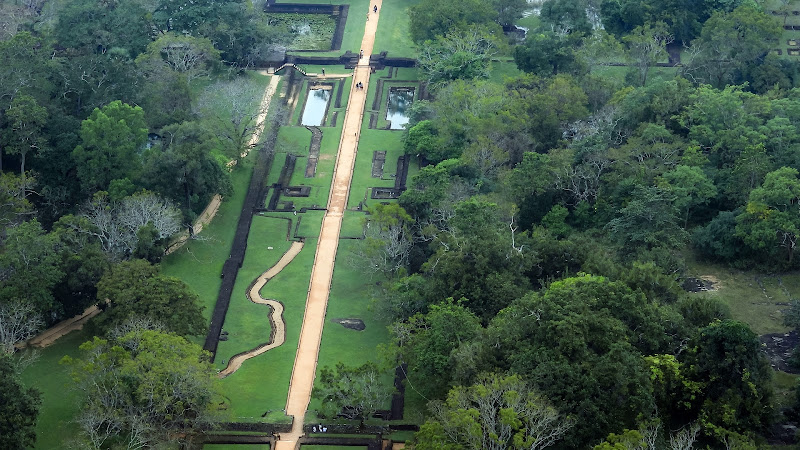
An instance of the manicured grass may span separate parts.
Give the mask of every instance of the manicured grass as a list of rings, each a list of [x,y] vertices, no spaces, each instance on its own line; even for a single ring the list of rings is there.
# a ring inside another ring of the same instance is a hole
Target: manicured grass
[[[269,450],[271,445],[267,444],[204,444],[202,448],[205,450]]]
[[[689,274],[696,277],[709,276],[716,280],[714,291],[690,294],[718,298],[729,306],[733,318],[746,323],[750,325],[751,329],[759,335],[771,333],[783,333],[791,330],[783,324],[783,310],[787,308],[786,304],[793,299],[800,297],[800,273],[794,272],[777,275],[771,275],[763,274],[752,271],[742,271],[700,262],[689,261]]]
[[[396,170],[398,157],[403,155],[402,139],[403,131],[393,131],[368,129],[365,123],[362,130],[351,186],[351,192],[348,202],[348,208],[356,208],[360,202],[365,202],[368,207],[386,200],[376,200],[370,198],[369,187],[393,187],[395,183]],[[373,178],[371,174],[373,153],[376,151],[387,151],[386,156],[382,178]]]
[[[395,0],[391,1],[383,2],[380,12],[380,17],[375,42],[373,49],[373,53],[379,53],[383,51],[387,51],[389,57],[415,57],[417,53],[415,46],[409,34],[409,23],[408,8],[413,5],[419,2],[419,0]]]
[[[36,428],[37,439],[35,449],[48,449],[65,448],[65,443],[78,435],[78,429],[76,424],[72,422],[79,411],[80,403],[80,393],[72,388],[72,381],[69,374],[70,368],[59,364],[60,360],[65,356],[78,357],[81,353],[77,346],[91,339],[89,335],[82,331],[76,331],[65,336],[49,347],[39,350],[40,356],[36,362],[24,370],[21,377],[26,385],[38,389],[41,393],[42,402]]]
[[[378,344],[388,342],[389,338],[387,327],[388,323],[376,319],[369,307],[371,303],[370,286],[377,280],[372,280],[350,264],[354,247],[363,243],[359,240],[340,240],[336,259],[337,263],[334,272],[318,359],[317,371],[326,366],[333,366],[342,361],[348,366],[357,366],[369,361],[380,362],[380,356],[376,349]],[[348,329],[331,320],[338,318],[359,318],[366,324],[366,330],[360,331]],[[319,407],[319,401],[313,398],[309,408],[311,418],[315,416],[314,410]],[[384,381],[391,386],[393,373],[387,372]],[[385,408],[389,408],[388,403]]]
[[[280,411],[285,407],[290,377],[299,336],[317,239],[307,239],[303,249],[287,267],[265,285],[260,295],[265,298],[274,298],[284,304],[284,318],[287,332],[286,341],[283,345],[264,354],[246,361],[238,371],[223,380],[224,391],[231,404],[231,412],[234,417],[258,417],[269,411]],[[285,238],[286,222],[280,219],[256,216],[254,220],[248,242],[248,249],[235,286],[224,329],[229,332],[230,340],[220,342],[216,360],[219,367],[236,353],[250,349],[268,340],[270,330],[266,307],[254,304],[247,300],[244,293],[249,284],[278,260],[289,245]],[[266,250],[271,245],[274,250]]]
[[[345,1],[337,1],[336,4],[349,4],[349,10],[341,47],[341,50],[325,52],[302,52],[303,55],[312,56],[321,56],[339,55],[349,50],[354,53],[358,53],[360,49],[362,39],[364,34],[367,17],[367,12],[371,7],[370,0],[347,0]],[[323,4],[327,5],[331,3],[331,0],[282,0],[281,3]]]
[[[315,238],[319,236],[323,217],[324,217],[325,211],[321,210],[309,210],[297,216],[300,220],[300,224],[296,230],[296,237],[301,238]]]
[[[363,220],[367,217],[365,212],[351,211],[348,210],[344,212],[342,226],[340,233],[340,238],[362,238],[364,235],[364,229]]]
[[[527,17],[522,18],[517,21],[515,25],[520,27],[527,28],[530,32],[540,26],[541,22],[540,18],[538,14],[532,14]]]

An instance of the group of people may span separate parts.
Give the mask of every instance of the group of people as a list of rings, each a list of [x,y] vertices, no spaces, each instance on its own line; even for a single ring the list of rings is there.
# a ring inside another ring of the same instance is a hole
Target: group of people
[[[356,88],[359,89],[363,90],[364,86],[363,87],[363,82],[359,82],[356,84]]]

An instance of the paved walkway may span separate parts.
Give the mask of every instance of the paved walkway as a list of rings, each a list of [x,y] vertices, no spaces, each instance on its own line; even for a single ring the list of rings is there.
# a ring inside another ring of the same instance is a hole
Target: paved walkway
[[[343,215],[346,208],[362,122],[370,73],[369,56],[372,52],[382,0],[373,1],[369,6],[369,16],[361,46],[363,55],[355,69],[334,173],[331,191],[318,242],[298,347],[293,369],[286,409],[288,415],[294,416],[292,432],[280,434],[275,450],[292,450],[303,433],[302,429],[313,386],[320,343]],[[373,4],[379,7],[378,13],[372,13]],[[358,82],[363,83],[364,89],[355,88]]]

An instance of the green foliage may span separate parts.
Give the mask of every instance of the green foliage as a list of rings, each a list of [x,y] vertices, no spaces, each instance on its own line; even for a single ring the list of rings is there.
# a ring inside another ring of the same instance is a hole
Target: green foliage
[[[624,252],[634,252],[638,250],[649,250],[659,247],[672,249],[681,247],[689,235],[680,226],[677,209],[675,205],[674,198],[670,193],[655,187],[644,188],[638,186],[634,192],[633,197],[624,208],[619,211],[619,216],[608,223],[606,227],[610,232],[612,238]]]
[[[570,418],[561,416],[556,408],[550,405],[546,398],[534,391],[518,375],[502,376],[494,374],[482,377],[478,382],[469,387],[457,386],[450,390],[445,402],[435,401],[428,406],[434,414],[415,435],[413,446],[415,450],[463,449],[478,450],[490,448],[499,449],[540,449],[554,444],[574,424]]]
[[[41,404],[40,393],[36,389],[23,387],[11,356],[2,354],[0,358],[0,447],[8,449],[19,449],[32,447],[36,440],[35,426]]]
[[[577,75],[585,71],[585,67],[581,63],[574,50],[577,39],[571,35],[564,35],[546,30],[528,33],[523,44],[518,46],[514,47],[514,60],[520,70],[539,76],[545,77],[562,73]]]
[[[453,384],[454,369],[458,364],[456,356],[459,345],[475,339],[482,331],[478,318],[466,308],[450,300],[440,305],[431,305],[427,314],[416,314],[405,322],[397,322],[390,328],[399,347],[402,360],[408,363],[410,380],[427,396],[443,396]]]
[[[177,202],[190,217],[201,212],[213,195],[218,194],[225,196],[230,195],[232,188],[228,168],[220,164],[217,156],[221,154],[221,146],[203,122],[184,122],[165,127],[162,131],[165,137],[163,146],[157,146],[145,154],[142,181],[149,188]]]
[[[588,6],[586,0],[546,0],[542,3],[540,16],[543,24],[542,28],[549,28],[560,34],[567,34],[579,36],[591,34],[592,26],[589,22],[586,12]]]
[[[489,77],[490,60],[495,53],[497,45],[496,39],[485,26],[475,26],[468,30],[458,29],[448,31],[444,37],[438,36],[433,40],[426,40],[421,46],[421,51],[419,57],[419,64],[425,79],[434,89],[454,80],[461,79],[465,80],[480,79],[485,79]]]
[[[139,152],[147,140],[147,129],[143,111],[139,106],[134,107],[119,101],[115,101],[100,109],[95,109],[89,118],[82,122],[80,132],[82,144],[76,147],[73,154],[82,188],[87,194],[108,188],[111,181],[115,179],[127,178],[134,179],[140,172]]]
[[[197,296],[186,284],[176,278],[160,275],[158,267],[150,264],[146,261],[138,259],[119,263],[103,276],[97,286],[97,297],[100,302],[111,301],[104,314],[96,319],[95,325],[100,332],[105,334],[121,326],[131,319],[144,318],[161,325],[170,331],[182,336],[195,335],[204,332],[205,324]]]
[[[72,376],[76,386],[84,394],[80,422],[83,438],[95,446],[107,445],[154,446],[169,442],[189,446],[197,435],[213,425],[220,418],[219,409],[221,394],[216,371],[208,361],[208,354],[199,347],[176,335],[150,330],[136,330],[110,341],[96,337],[80,346],[84,354],[82,359],[64,358],[63,362],[72,366]]]
[[[313,395],[322,401],[322,409],[318,411],[321,417],[328,418],[334,418],[339,415],[349,419],[358,419],[362,422],[370,417],[378,410],[384,407],[390,400],[392,391],[383,381],[382,372],[375,363],[368,362],[358,367],[348,367],[338,362],[335,368],[327,367],[322,367]]]
[[[764,252],[769,255],[777,256],[779,248],[785,249],[786,262],[791,265],[793,258],[793,253],[800,227],[800,215],[797,210],[796,205],[800,197],[800,181],[797,169],[786,167],[768,173],[761,187],[752,190],[745,211],[737,217],[736,233],[742,238],[746,244],[755,250]]]
[[[745,324],[730,320],[722,320],[711,324],[701,330],[685,357],[685,365],[691,368],[688,377],[702,383],[702,396],[697,403],[701,406],[700,416],[707,428],[717,427],[741,433],[763,431],[773,421],[772,392],[772,373],[767,358],[760,349],[761,345],[756,334]]]
[[[9,125],[8,129],[9,133],[5,140],[5,151],[10,154],[16,154],[20,156],[20,173],[23,185],[25,182],[25,174],[26,158],[29,153],[35,154],[45,149],[46,143],[43,134],[43,129],[49,117],[46,108],[40,106],[34,98],[24,94],[15,97],[10,106],[5,112]]]
[[[31,220],[9,229],[0,256],[0,269],[4,274],[0,284],[0,301],[4,302],[18,300],[22,300],[33,304],[36,310],[42,313],[47,312],[59,312],[53,296],[52,290],[62,277],[63,273],[59,263],[58,240],[54,234],[46,234],[38,220]]]
[[[483,0],[434,0],[419,3],[409,8],[409,15],[410,19],[409,30],[413,41],[418,44],[428,40],[432,40],[440,36],[444,36],[452,30],[458,28],[464,30],[468,29],[475,25],[484,25],[489,26],[498,17],[498,12],[493,9],[491,2]]]
[[[487,342],[498,342],[498,364],[522,376],[576,420],[576,425],[565,437],[568,446],[592,441],[606,435],[608,430],[630,427],[639,412],[646,410],[653,401],[641,352],[649,353],[669,346],[665,338],[664,311],[622,283],[595,276],[583,276],[556,281],[540,294],[532,293],[516,301],[494,318],[487,332]]]
[[[698,48],[699,52],[687,65],[686,71],[701,81],[722,89],[727,84],[740,83],[749,66],[761,64],[768,52],[777,42],[781,35],[781,26],[777,20],[751,5],[743,5],[730,12],[717,11],[706,21],[698,38],[692,42],[692,46]]]

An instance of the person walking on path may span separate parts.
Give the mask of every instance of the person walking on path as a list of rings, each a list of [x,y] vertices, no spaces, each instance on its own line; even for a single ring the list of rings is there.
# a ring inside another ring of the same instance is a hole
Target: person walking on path
[[[376,4],[374,7],[373,5],[373,12],[376,13],[377,13],[378,9]]]
[[[323,78],[325,75],[325,69],[323,68],[322,67],[321,71]]]

